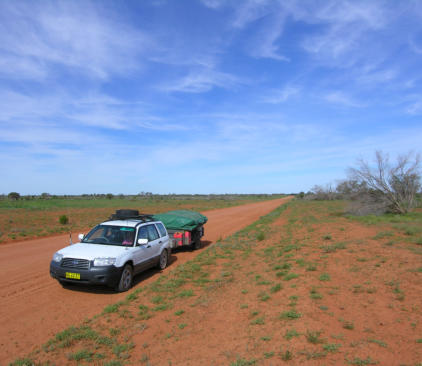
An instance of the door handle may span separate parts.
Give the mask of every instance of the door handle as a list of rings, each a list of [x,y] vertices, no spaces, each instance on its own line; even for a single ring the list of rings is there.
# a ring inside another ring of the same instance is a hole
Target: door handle
[[[159,244],[162,244],[162,241],[159,241]]]
[[[150,248],[151,246],[152,245],[147,245],[147,248]]]

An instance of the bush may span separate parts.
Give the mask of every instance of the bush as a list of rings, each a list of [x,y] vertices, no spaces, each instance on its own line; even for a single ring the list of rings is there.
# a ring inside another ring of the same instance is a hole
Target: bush
[[[59,218],[59,223],[63,225],[64,225],[68,224],[69,220],[67,216],[65,215],[61,215]]]
[[[350,175],[352,179],[362,186],[367,187],[366,192],[366,198],[371,200],[376,206],[385,205],[385,211],[402,214],[406,213],[416,206],[417,202],[417,193],[421,186],[420,181],[421,177],[420,166],[420,156],[412,153],[398,157],[395,164],[390,164],[388,154],[377,151],[375,155],[375,166],[371,166],[367,161],[359,160],[357,168],[350,169]]]
[[[11,192],[8,194],[8,198],[12,200],[19,200],[20,198],[20,194],[16,192]]]

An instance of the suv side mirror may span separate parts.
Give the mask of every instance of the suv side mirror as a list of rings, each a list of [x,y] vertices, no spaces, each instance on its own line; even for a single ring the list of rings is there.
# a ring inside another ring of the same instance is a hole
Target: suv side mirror
[[[138,238],[137,245],[144,245],[148,244],[148,239],[144,238],[140,238],[139,240]]]
[[[79,240],[82,241],[84,237],[84,234],[80,233],[78,236]]]

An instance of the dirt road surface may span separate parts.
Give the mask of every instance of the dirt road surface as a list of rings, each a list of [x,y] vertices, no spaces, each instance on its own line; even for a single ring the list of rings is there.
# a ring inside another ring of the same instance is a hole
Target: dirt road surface
[[[25,356],[36,347],[44,343],[58,332],[72,325],[77,325],[83,320],[101,312],[106,305],[116,302],[126,297],[127,293],[115,293],[103,287],[91,287],[71,286],[65,289],[49,276],[49,263],[54,252],[67,245],[69,241],[68,235],[0,245],[0,318],[2,323],[0,330],[0,365],[5,365],[19,357]],[[206,211],[205,213],[209,220],[205,227],[204,243],[210,244],[221,238],[227,237],[288,201],[291,197],[221,209]],[[187,261],[197,254],[197,252],[180,251],[172,254],[171,263],[164,273]],[[147,284],[157,279],[160,273],[154,270],[150,270],[136,277],[134,288]]]

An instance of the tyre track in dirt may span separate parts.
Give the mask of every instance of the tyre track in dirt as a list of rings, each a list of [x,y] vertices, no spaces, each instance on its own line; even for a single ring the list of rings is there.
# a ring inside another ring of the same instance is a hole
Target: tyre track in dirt
[[[38,346],[44,343],[58,332],[72,325],[77,325],[82,321],[101,312],[105,306],[125,298],[127,293],[116,293],[104,287],[96,287],[70,286],[65,289],[49,276],[49,265],[53,253],[68,244],[68,234],[59,236],[0,245],[0,318],[2,322],[0,329],[0,364],[4,365],[17,358],[26,355]],[[204,212],[209,219],[205,227],[205,235],[203,242],[209,244],[232,234],[273,210],[280,205],[289,201],[292,197],[285,198],[208,211]],[[197,252],[180,251],[172,254],[170,266],[161,272],[165,273],[196,256]],[[149,270],[135,278],[134,288],[147,284],[157,279],[160,274],[157,270]]]

